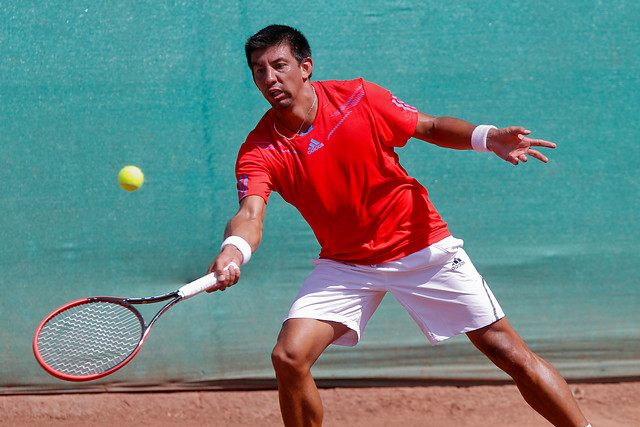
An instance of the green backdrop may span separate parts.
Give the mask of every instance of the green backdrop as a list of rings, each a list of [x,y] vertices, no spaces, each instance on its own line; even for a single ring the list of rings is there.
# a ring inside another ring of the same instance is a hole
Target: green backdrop
[[[164,293],[204,274],[219,247],[225,223],[238,207],[233,170],[237,149],[268,106],[255,88],[244,59],[243,40],[268,23],[295,25],[307,35],[314,53],[314,80],[363,78],[382,85],[428,114],[457,116],[478,124],[525,125],[538,137],[558,142],[547,166],[535,161],[514,168],[491,154],[447,151],[416,140],[398,151],[405,167],[429,189],[432,199],[491,286],[511,322],[529,344],[570,379],[640,376],[640,250],[638,225],[640,110],[640,7],[637,1],[570,0],[563,2],[493,1],[364,1],[278,2],[267,6],[261,1],[0,1],[0,291],[0,389],[3,393],[78,388],[49,376],[36,363],[31,351],[32,334],[43,316],[64,302],[90,295],[148,296]],[[263,245],[243,271],[242,282],[225,292],[197,297],[172,308],[155,327],[142,351],[129,366],[90,387],[193,386],[228,381],[273,379],[269,356],[283,317],[320,248],[298,213],[276,195],[269,204]],[[432,348],[397,302],[388,296],[355,349],[331,348],[314,367],[319,379],[498,380],[506,378],[461,336]],[[117,185],[118,169],[130,163],[141,167],[147,179],[143,187],[132,194]]]

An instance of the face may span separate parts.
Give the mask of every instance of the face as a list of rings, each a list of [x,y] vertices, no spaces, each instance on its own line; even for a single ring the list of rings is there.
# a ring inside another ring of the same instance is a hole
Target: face
[[[313,64],[311,58],[306,58],[300,65],[291,52],[288,43],[261,50],[254,51],[251,56],[253,78],[256,85],[268,102],[276,109],[284,109],[292,107],[312,71]]]

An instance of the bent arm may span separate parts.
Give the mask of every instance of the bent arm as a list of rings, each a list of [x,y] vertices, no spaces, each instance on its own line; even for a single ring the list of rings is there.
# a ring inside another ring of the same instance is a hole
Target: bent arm
[[[251,252],[255,252],[258,248],[262,239],[263,225],[266,209],[266,204],[263,198],[258,196],[248,196],[241,201],[237,212],[227,224],[224,235],[225,239],[230,236],[238,236],[247,242],[251,248]],[[227,267],[233,263],[239,267],[243,262],[243,254],[235,245],[230,244],[223,247],[209,268],[208,273],[214,272],[217,274],[218,284],[208,291],[223,290],[236,283],[240,277],[240,269],[235,267],[231,268]]]
[[[262,237],[263,225],[266,208],[266,204],[263,198],[259,196],[248,196],[241,201],[238,212],[231,219],[226,226],[224,237],[235,236],[241,237],[250,244],[253,253],[257,250],[260,244]]]

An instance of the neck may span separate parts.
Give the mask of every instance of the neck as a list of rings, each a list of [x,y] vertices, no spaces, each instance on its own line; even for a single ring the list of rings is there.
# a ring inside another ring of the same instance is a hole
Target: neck
[[[314,89],[310,82],[303,87],[304,88],[300,96],[294,101],[290,107],[282,110],[274,109],[274,114],[277,120],[277,125],[284,127],[289,131],[298,134],[305,133],[313,123],[317,113],[318,105],[317,97]]]

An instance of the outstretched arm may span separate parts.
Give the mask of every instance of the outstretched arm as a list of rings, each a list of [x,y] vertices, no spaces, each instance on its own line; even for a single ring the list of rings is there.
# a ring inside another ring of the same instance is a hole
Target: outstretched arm
[[[263,223],[266,209],[266,204],[263,198],[258,196],[248,196],[242,200],[238,211],[227,224],[224,237],[237,236],[247,243],[250,249],[249,255],[257,250],[260,244],[262,236]],[[233,267],[226,268],[232,263],[235,263],[238,267],[247,261],[240,248],[234,244],[228,244],[223,247],[218,255],[209,268],[208,273],[216,272],[217,276],[217,284],[207,291],[225,290],[228,287],[234,285],[240,279],[240,269]]]
[[[489,130],[486,142],[487,149],[493,152],[504,160],[516,165],[520,162],[526,162],[530,156],[546,163],[548,158],[532,147],[556,148],[555,143],[539,139],[534,139],[526,137],[532,132],[522,127],[513,127]],[[464,150],[473,148],[471,144],[471,136],[476,126],[463,120],[452,117],[436,117],[427,115],[420,112],[415,132],[414,137],[442,147]]]

